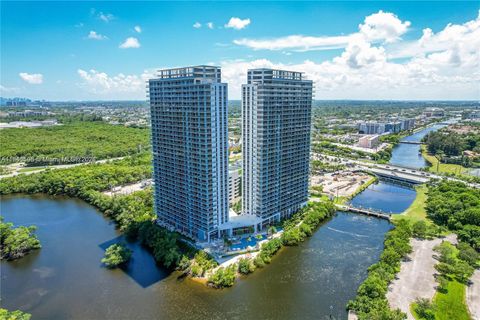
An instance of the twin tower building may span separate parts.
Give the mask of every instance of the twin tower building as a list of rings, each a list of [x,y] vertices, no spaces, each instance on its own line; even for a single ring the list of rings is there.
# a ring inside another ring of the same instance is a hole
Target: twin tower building
[[[242,211],[241,215],[229,214],[228,143],[228,84],[221,81],[221,68],[212,66],[194,66],[159,71],[156,78],[148,81],[151,112],[152,142],[155,191],[154,204],[158,223],[198,241],[209,241],[237,234],[257,231],[290,215],[306,204],[308,197],[308,187],[312,96],[313,84],[300,72],[266,69],[248,69],[247,83],[242,86]]]

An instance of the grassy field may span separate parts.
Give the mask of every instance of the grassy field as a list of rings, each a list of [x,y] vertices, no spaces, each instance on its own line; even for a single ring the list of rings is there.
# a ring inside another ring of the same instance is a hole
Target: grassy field
[[[407,210],[405,210],[402,214],[396,215],[392,215],[392,220],[397,220],[402,218],[406,218],[413,223],[420,220],[424,220],[428,223],[432,223],[427,219],[425,208],[425,203],[427,199],[427,193],[428,189],[426,185],[421,185],[416,188],[416,197],[414,201]]]
[[[437,172],[437,165],[438,167],[438,172],[443,173],[450,173],[458,175],[465,174],[467,173],[468,169],[460,165],[454,164],[449,164],[439,163],[438,159],[434,156],[428,154],[426,150],[425,146],[422,146],[422,154],[426,161],[430,163],[432,165],[428,168],[430,172]]]
[[[436,306],[435,319],[440,320],[470,320],[471,318],[467,309],[465,296],[466,294],[466,286],[463,284],[456,281],[450,281],[448,284],[448,291],[445,293],[437,292],[433,300]]]

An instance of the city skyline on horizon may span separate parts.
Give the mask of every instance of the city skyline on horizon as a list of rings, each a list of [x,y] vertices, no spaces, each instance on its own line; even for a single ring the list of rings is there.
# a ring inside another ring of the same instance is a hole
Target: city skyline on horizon
[[[368,2],[258,3],[174,3],[167,2],[134,4],[130,3],[11,3],[2,3],[2,65],[0,91],[2,97],[27,97],[34,100],[67,101],[146,101],[145,88],[146,82],[159,69],[183,65],[207,64],[220,66],[222,70],[222,81],[228,83],[230,100],[240,100],[240,86],[248,69],[263,67],[303,72],[315,83],[315,100],[458,101],[480,100],[479,80],[480,42],[480,4],[473,2],[407,3],[399,2]],[[267,10],[274,14],[264,15],[260,9]],[[36,50],[17,50],[20,46]]]

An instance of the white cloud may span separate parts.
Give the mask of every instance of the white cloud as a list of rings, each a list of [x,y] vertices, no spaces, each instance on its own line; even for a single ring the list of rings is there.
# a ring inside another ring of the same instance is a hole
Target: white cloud
[[[477,19],[461,24],[449,24],[442,30],[436,33],[429,29],[425,29],[422,37],[415,41],[399,42],[393,46],[388,41],[398,41],[398,37],[406,30],[399,27],[381,33],[378,21],[374,19],[374,22],[366,19],[365,25],[369,25],[366,32],[368,36],[360,32],[350,36],[343,52],[330,60],[319,62],[308,60],[294,64],[284,64],[265,59],[246,61],[241,60],[225,61],[221,63],[223,80],[229,83],[231,99],[239,98],[241,84],[246,82],[246,71],[250,68],[269,67],[304,72],[308,78],[314,81],[316,90],[316,99],[441,99],[447,100],[480,99],[480,33],[480,14]],[[398,61],[392,58],[392,48],[397,56],[406,58],[406,60]],[[383,43],[376,43],[372,38],[383,38]],[[373,33],[372,29],[378,29]]]
[[[193,27],[197,29],[201,28],[202,24],[199,22],[195,22],[193,25]]]
[[[119,48],[125,49],[130,48],[138,48],[141,46],[137,38],[133,37],[129,37],[121,44],[120,44]]]
[[[365,41],[362,37],[355,38],[357,39],[352,39],[341,56],[334,59],[335,62],[345,64],[354,69],[360,68],[374,63],[381,62],[385,62],[386,58],[385,51],[383,47],[372,47],[369,42]]]
[[[409,21],[402,22],[397,16],[392,13],[384,12],[380,10],[379,12],[368,16],[365,18],[364,23],[359,25],[359,30],[367,39],[372,40],[383,40],[386,42],[393,42],[399,40],[401,35],[407,32],[408,28],[411,24]]]
[[[99,12],[98,14],[98,18],[103,21],[105,22],[109,22],[115,18],[115,16],[109,13],[107,13]]]
[[[213,22],[207,22],[206,24],[209,29],[213,29],[214,27],[214,26]]]
[[[462,24],[449,24],[442,30],[435,34],[430,28],[425,28],[420,39],[403,43],[399,43],[389,48],[389,58],[403,58],[417,56],[422,56],[426,54],[448,50],[455,51],[464,56],[473,55],[478,54],[480,46],[480,10],[476,19]]]
[[[382,42],[390,43],[399,40],[401,35],[405,33],[410,25],[409,21],[402,22],[395,14],[381,11],[366,17],[363,24],[358,25],[359,31],[348,35],[334,36],[319,36],[291,35],[283,37],[268,39],[250,39],[246,38],[234,40],[235,44],[248,47],[255,50],[292,50],[296,51],[325,50],[343,48],[347,47],[352,40],[356,41],[360,36],[367,41]]]
[[[88,35],[87,38],[89,39],[98,40],[102,40],[107,39],[107,37],[98,33],[95,31],[91,30]]]
[[[225,25],[226,28],[232,28],[238,30],[244,29],[246,27],[251,23],[251,20],[249,18],[245,19],[243,19],[236,17],[231,17],[228,23],[226,24]]]
[[[19,72],[19,76],[26,82],[30,84],[42,84],[43,82],[43,75],[41,74],[31,74],[24,72],[20,73]]]
[[[318,37],[299,35],[292,35],[278,38],[257,40],[258,39],[248,39],[246,38],[234,40],[234,44],[248,47],[257,50],[285,50],[290,49],[292,50],[303,51],[325,49],[333,49],[346,47],[351,37],[347,36]]]
[[[123,98],[134,99],[145,98],[145,83],[148,79],[153,77],[153,70],[146,70],[140,75],[126,75],[122,73],[112,76],[108,75],[107,73],[98,71],[93,69],[86,71],[82,69],[78,69],[77,72],[82,81],[77,85],[81,88],[92,94],[108,98],[117,98],[115,99]]]
[[[0,92],[3,93],[7,94],[12,93],[18,93],[20,92],[20,88],[12,87],[6,87],[2,85],[0,85]]]
[[[141,33],[142,31],[141,27],[138,25],[134,27],[134,29],[137,33]]]

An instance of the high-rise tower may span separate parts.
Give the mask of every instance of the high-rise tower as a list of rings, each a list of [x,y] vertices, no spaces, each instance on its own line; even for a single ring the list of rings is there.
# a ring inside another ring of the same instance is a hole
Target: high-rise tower
[[[265,69],[248,70],[248,83],[242,86],[242,134],[243,144],[242,148],[243,158],[242,205],[244,214],[254,214],[262,218],[264,225],[290,215],[306,204],[308,197],[309,163],[311,122],[312,93],[313,85],[312,81],[305,79],[302,73],[279,70]]]
[[[154,204],[159,223],[200,241],[210,240],[219,236],[218,226],[228,221],[228,137],[227,114],[227,83],[221,83],[221,71],[219,67],[207,66],[194,66],[190,67],[162,70],[158,72],[157,78],[149,80],[149,95],[151,115],[153,162],[155,188],[154,195]]]

